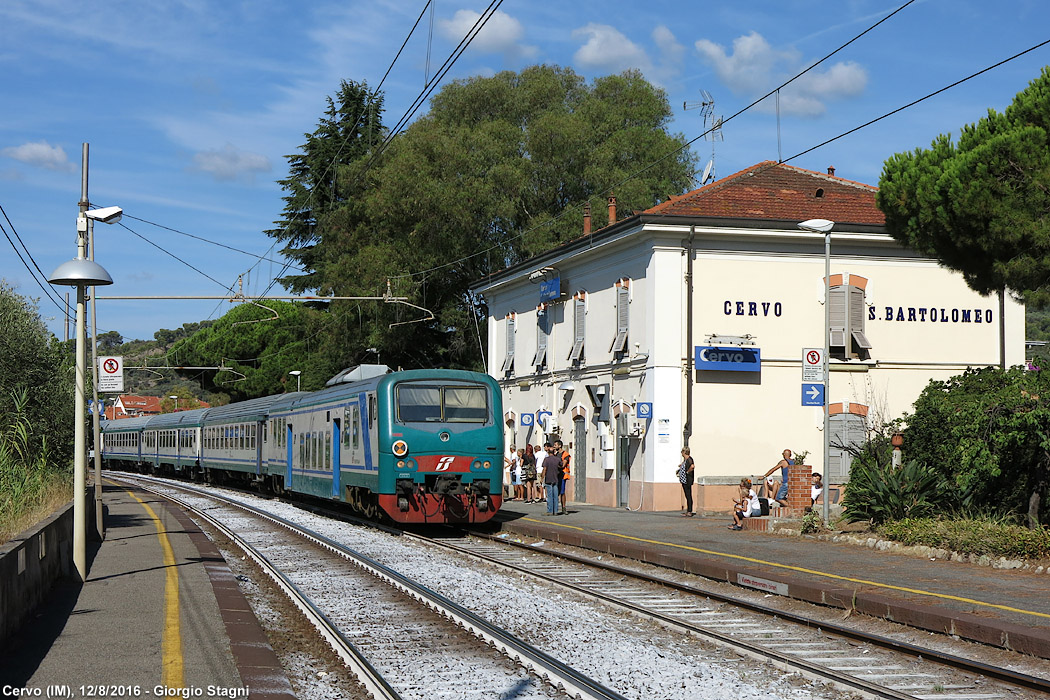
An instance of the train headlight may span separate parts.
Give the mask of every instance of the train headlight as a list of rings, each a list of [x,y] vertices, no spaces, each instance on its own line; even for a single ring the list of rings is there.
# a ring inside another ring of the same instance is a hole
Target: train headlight
[[[485,460],[482,464],[482,468],[486,470],[492,469],[491,468],[492,464],[489,460]]]
[[[393,443],[392,447],[392,451],[395,456],[400,458],[406,456],[408,453],[409,449],[406,441],[402,440],[398,440]]]

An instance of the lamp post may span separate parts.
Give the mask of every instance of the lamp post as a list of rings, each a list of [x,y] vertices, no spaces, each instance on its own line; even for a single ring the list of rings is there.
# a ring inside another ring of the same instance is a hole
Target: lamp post
[[[85,166],[82,177],[82,196],[77,224],[77,258],[58,266],[49,278],[48,283],[76,287],[75,344],[75,367],[74,498],[73,561],[81,580],[86,580],[86,441],[85,418],[86,403],[85,388],[85,288],[113,284],[112,278],[103,267],[85,257],[88,219],[101,220],[111,224],[120,218],[121,211],[119,206],[89,211],[87,197],[87,170]]]
[[[178,413],[178,396],[174,395],[169,395],[169,398],[174,400],[174,411]]]
[[[288,374],[296,377],[297,383],[297,387],[296,392],[300,391],[301,387],[301,377],[302,371],[298,370],[291,370]]]
[[[823,219],[812,219],[797,224],[801,230],[824,234],[825,242],[825,263],[824,328],[823,373],[824,398],[823,403],[823,431],[824,435],[823,454],[823,468],[824,472],[822,497],[824,522],[828,523],[830,516],[830,511],[828,487],[830,476],[828,469],[830,458],[829,392],[830,311],[830,249],[831,231],[835,222]]]

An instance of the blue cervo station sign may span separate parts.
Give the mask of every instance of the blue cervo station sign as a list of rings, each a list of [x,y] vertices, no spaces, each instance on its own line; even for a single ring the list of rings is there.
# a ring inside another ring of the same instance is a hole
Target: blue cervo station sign
[[[760,347],[737,347],[695,346],[694,366],[695,370],[713,371],[760,372],[761,366]]]

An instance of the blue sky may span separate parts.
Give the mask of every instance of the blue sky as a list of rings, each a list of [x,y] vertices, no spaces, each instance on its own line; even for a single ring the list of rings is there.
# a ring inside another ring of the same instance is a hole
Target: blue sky
[[[120,205],[126,214],[251,253],[238,253],[125,217],[121,226],[96,226],[96,258],[116,281],[99,295],[218,295],[244,275],[245,291],[259,294],[279,271],[279,257],[264,234],[284,208],[277,180],[288,174],[284,156],[296,152],[343,78],[377,85],[425,4],[423,0],[384,1],[172,0],[168,2],[40,0],[3,0],[0,4],[0,204],[45,276],[75,254],[75,221],[80,191],[81,143],[90,143],[89,195],[93,206]],[[916,148],[1006,105],[1050,62],[1049,45],[866,129],[795,159],[794,155],[1050,38],[1050,4],[1042,0],[918,0],[780,94],[780,140],[771,99],[727,122],[714,146],[715,174],[723,177],[762,160],[785,159],[796,165],[875,185],[886,157]],[[506,0],[445,79],[463,78],[544,63],[570,66],[587,79],[635,67],[666,91],[675,116],[671,129],[691,139],[704,132],[699,110],[682,110],[705,90],[715,98],[714,112],[727,118],[896,9],[905,0],[741,0],[737,2],[546,2]],[[436,1],[384,84],[387,124],[395,124],[423,88],[429,70],[433,76],[487,3]],[[99,331],[116,330],[126,338],[152,338],[155,330],[220,316],[230,304],[212,301],[99,301]],[[6,240],[0,239],[0,276],[24,295],[40,299],[39,309],[53,331],[62,338],[62,312],[41,291]],[[712,143],[700,139],[693,147],[704,163],[711,158]],[[70,289],[54,288],[56,300]]]

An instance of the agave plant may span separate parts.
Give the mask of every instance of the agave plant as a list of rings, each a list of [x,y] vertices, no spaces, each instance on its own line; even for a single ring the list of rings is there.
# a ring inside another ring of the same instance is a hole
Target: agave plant
[[[877,524],[892,520],[933,516],[951,506],[949,488],[936,471],[924,463],[912,459],[897,468],[891,464],[855,463],[843,499],[843,510],[847,519],[853,522],[867,520]]]

